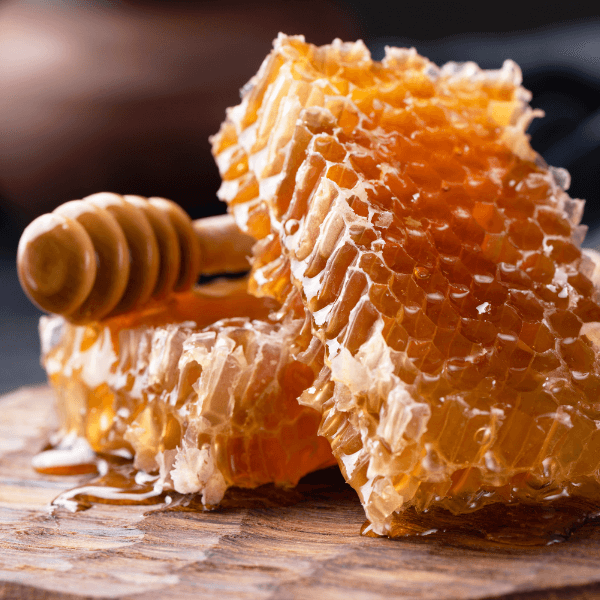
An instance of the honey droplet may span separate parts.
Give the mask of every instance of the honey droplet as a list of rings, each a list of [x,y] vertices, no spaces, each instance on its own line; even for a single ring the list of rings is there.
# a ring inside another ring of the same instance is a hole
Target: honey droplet
[[[415,277],[416,277],[421,280],[423,280],[428,279],[431,275],[430,271],[424,267],[415,267],[414,272]]]

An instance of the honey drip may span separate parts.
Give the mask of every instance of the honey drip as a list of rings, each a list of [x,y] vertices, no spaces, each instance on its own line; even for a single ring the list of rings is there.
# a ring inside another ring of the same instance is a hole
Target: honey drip
[[[93,452],[87,440],[77,436],[74,431],[60,439],[56,445],[50,444],[33,458],[32,465],[36,471],[44,475],[77,476],[88,474],[94,477],[83,484],[62,493],[50,503],[51,510],[65,509],[71,512],[77,512],[88,509],[95,503],[124,504],[151,504],[162,503],[171,504],[173,498],[163,493],[162,486],[158,475],[149,475],[134,468],[131,454],[125,450],[110,454]]]
[[[99,453],[96,461],[98,475],[85,483],[62,493],[53,500],[50,505],[52,510],[63,509],[72,512],[78,512],[89,509],[95,504],[132,505],[157,505],[161,508],[174,506],[182,504],[185,500],[185,496],[173,492],[169,493],[164,491],[158,475],[151,476],[134,468],[131,460],[121,459],[113,455]]]
[[[575,497],[559,499],[545,503],[507,505],[499,503],[488,505],[472,513],[455,515],[439,507],[435,507],[419,513],[412,507],[393,517],[388,536],[398,538],[425,538],[429,541],[474,548],[488,548],[492,545],[529,547],[550,545],[565,541],[584,525],[598,523],[600,516],[600,502]],[[368,521],[361,527],[361,534],[372,537],[381,537],[372,531],[371,525]]]
[[[249,288],[255,295],[273,298],[295,312],[303,311],[314,337],[310,344],[324,347],[324,367],[299,400],[322,414],[319,432],[329,441],[344,476],[358,493],[374,532],[393,535],[396,516],[413,507],[418,513],[437,506],[458,515],[496,503],[541,502],[557,495],[599,498],[600,430],[600,351],[597,332],[600,320],[600,295],[592,280],[596,265],[579,249],[586,229],[579,226],[584,203],[565,194],[570,179],[565,171],[548,167],[529,145],[525,130],[534,115],[517,66],[508,60],[499,71],[483,71],[473,64],[436,66],[412,50],[388,48],[383,62],[374,62],[362,42],[315,47],[298,37],[280,36],[238,105],[232,109],[211,144],[223,181],[219,194],[242,229],[257,238]]]

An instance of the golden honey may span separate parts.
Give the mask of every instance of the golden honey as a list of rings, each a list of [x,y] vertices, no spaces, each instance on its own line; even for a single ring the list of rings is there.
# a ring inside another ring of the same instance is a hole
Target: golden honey
[[[316,410],[298,404],[297,396],[312,383],[319,363],[312,368],[295,360],[292,349],[304,322],[292,319],[278,323],[269,323],[266,318],[274,303],[247,295],[245,281],[209,284],[146,309],[85,326],[72,324],[60,317],[43,317],[41,324],[44,365],[57,396],[63,436],[79,436],[86,439],[96,453],[134,456],[133,467],[139,472],[156,475],[141,491],[152,496],[171,490],[184,494],[200,494],[203,506],[217,506],[229,486],[254,487],[270,482],[291,487],[306,473],[334,462],[328,442],[317,435],[320,416]],[[96,488],[103,480],[91,491],[80,493],[102,497]]]
[[[299,400],[322,414],[319,432],[328,440],[346,480],[357,490],[374,533],[394,535],[396,516],[411,507],[421,512],[433,506],[461,514],[495,503],[535,503],[571,495],[597,497],[600,459],[600,372],[597,324],[600,319],[599,295],[591,279],[595,264],[579,250],[586,229],[579,225],[584,202],[568,197],[568,173],[549,167],[531,150],[525,130],[534,115],[517,66],[508,60],[498,71],[483,71],[472,63],[437,67],[411,49],[388,48],[383,62],[374,62],[362,42],[315,47],[300,38],[282,35],[211,143],[223,180],[219,194],[242,229],[257,238],[249,288],[254,295],[273,298],[284,305],[278,318],[304,311],[313,336],[311,346],[324,348],[324,367]]]

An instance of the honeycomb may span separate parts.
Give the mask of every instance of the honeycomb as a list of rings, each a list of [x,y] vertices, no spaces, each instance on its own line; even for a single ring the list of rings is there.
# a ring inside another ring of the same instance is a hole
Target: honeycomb
[[[568,197],[569,177],[565,170],[550,168],[531,148],[524,130],[537,113],[529,107],[518,66],[508,61],[497,71],[482,71],[473,63],[436,66],[410,49],[388,48],[382,62],[373,61],[363,42],[314,46],[281,34],[258,72],[243,90],[241,104],[231,109],[211,145],[223,180],[219,193],[241,229],[257,238],[249,288],[256,296],[273,298],[293,311],[304,310],[316,343],[325,349],[323,369],[301,396],[301,403],[322,413],[319,432],[328,440],[344,476],[359,495],[374,533],[393,534],[393,520],[407,508],[422,511],[434,507],[464,514],[492,503],[539,502],[569,495],[599,496],[600,434],[599,293],[592,282],[593,262],[579,250],[586,229],[579,225],[584,202]]]
[[[311,384],[322,362],[322,354],[301,362],[292,357],[295,340],[301,340],[304,320],[290,318],[271,324],[266,318],[274,303],[247,295],[244,281],[206,285],[144,310],[86,325],[75,325],[58,316],[41,318],[42,360],[57,397],[63,437],[76,435],[85,438],[96,452],[133,454],[135,468],[148,473],[157,473],[163,490],[200,494],[203,505],[210,507],[219,503],[228,486],[253,487],[269,482],[292,487],[305,473],[335,463],[328,442],[317,434],[321,414],[297,402],[298,395]]]

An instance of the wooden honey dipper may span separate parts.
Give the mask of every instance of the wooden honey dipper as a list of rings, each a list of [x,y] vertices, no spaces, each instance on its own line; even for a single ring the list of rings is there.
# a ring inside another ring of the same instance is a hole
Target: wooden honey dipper
[[[174,202],[161,198],[145,198],[138,196],[99,193],[60,205],[54,212],[39,217],[26,228],[21,237],[17,257],[17,267],[21,286],[32,301],[45,311],[62,315],[74,322],[90,322],[125,312],[142,306],[151,299],[162,299],[170,294],[191,288],[200,274],[231,273],[246,271],[249,267],[248,257],[254,240],[240,232],[230,215],[205,218],[194,221]]]

